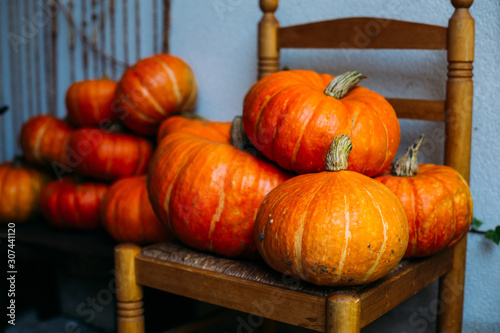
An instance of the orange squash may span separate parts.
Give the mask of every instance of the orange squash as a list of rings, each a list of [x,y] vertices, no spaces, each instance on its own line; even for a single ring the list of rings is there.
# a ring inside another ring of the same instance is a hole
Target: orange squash
[[[406,153],[396,161],[390,171],[386,171],[380,176],[375,178],[393,191],[403,204],[409,223],[409,242],[405,257],[418,257],[431,255],[451,246],[460,240],[468,230],[472,221],[473,213],[473,202],[468,184],[458,172],[452,168],[447,166],[430,164],[418,164],[417,159],[418,150],[426,138],[422,135],[413,145],[409,147]]]
[[[110,187],[101,204],[100,209],[100,214],[102,222],[110,235],[118,242],[131,242],[140,244],[164,241],[173,237],[168,229],[164,227],[155,214],[150,203],[146,186],[146,174],[134,177],[124,178],[117,181]]]
[[[24,166],[17,160],[10,163],[4,163],[0,164],[0,223],[4,224],[11,223],[21,223],[26,222],[40,213],[39,204],[39,197],[43,186],[50,181],[50,178],[45,174],[31,167]]]
[[[157,138],[158,143],[169,133],[182,130],[196,134],[204,131],[208,127],[221,133],[221,140],[227,137],[230,132],[231,126],[231,122],[222,122],[212,121],[208,119],[192,113],[185,113],[181,115],[172,116],[163,121],[158,129]],[[213,136],[215,133],[211,133]]]
[[[379,279],[395,268],[404,255],[408,241],[408,226],[405,213],[398,199],[389,189],[378,182],[359,173],[347,170],[347,158],[352,146],[348,137],[342,134],[334,139],[330,147],[324,172],[299,175],[279,185],[266,196],[258,212],[255,227],[255,237],[258,250],[266,263],[276,270],[315,284],[332,286],[361,284]]]
[[[369,176],[377,175],[389,166],[396,154],[400,140],[400,127],[394,109],[382,96],[356,84],[365,77],[356,72],[350,72],[335,78],[329,75],[303,70],[291,70],[273,73],[254,84],[244,98],[243,119],[245,131],[253,145],[266,156],[285,168],[300,173],[317,172],[325,170],[325,163],[328,147],[334,137],[343,134],[350,136],[354,147],[349,157],[349,170],[357,171]]]
[[[125,125],[137,133],[145,135],[152,135],[156,133],[158,126],[162,120],[175,113],[193,110],[196,104],[197,96],[197,84],[193,71],[186,62],[175,56],[164,54],[158,54],[151,57],[142,59],[126,70],[119,82],[116,96],[118,103],[117,107],[122,111],[120,117]]]
[[[91,230],[98,229],[101,225],[101,221],[99,215],[99,210],[100,204],[109,186],[100,183],[86,182],[81,183],[73,178],[66,178],[54,181],[45,186],[42,190],[40,197],[40,205],[43,215],[50,225],[60,228],[68,229]]]
[[[20,139],[20,146],[27,162],[43,166],[49,166],[54,163],[61,165],[66,165],[66,153],[68,144],[73,128],[64,122],[49,115],[39,115],[31,118],[24,123],[21,130]]]
[[[223,136],[218,130],[202,124],[197,126],[188,126],[190,131],[179,130],[171,132],[162,139],[152,158],[148,175],[148,190],[152,206],[162,222],[169,228],[179,240],[192,247],[230,257],[255,256],[256,250],[253,235],[255,216],[264,197],[271,189],[288,178],[289,174],[272,163],[257,158],[247,152],[239,150],[231,145],[229,132]],[[189,120],[195,124],[197,120]]]
[[[84,80],[71,84],[66,93],[65,100],[68,117],[70,123],[77,127],[86,126],[95,126],[104,125],[111,121],[116,120],[120,114],[118,112],[114,112],[113,108],[115,97],[117,82],[106,79],[97,79],[93,80]]]

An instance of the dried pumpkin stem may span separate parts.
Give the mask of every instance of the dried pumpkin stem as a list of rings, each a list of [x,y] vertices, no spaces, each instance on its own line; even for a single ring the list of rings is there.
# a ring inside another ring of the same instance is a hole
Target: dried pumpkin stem
[[[253,146],[249,139],[244,130],[243,124],[241,116],[236,116],[233,120],[231,126],[230,135],[231,133],[231,145],[236,148],[243,151],[247,151],[250,147],[253,148]]]
[[[356,71],[350,71],[336,77],[330,82],[324,91],[326,95],[333,97],[337,99],[340,99],[346,96],[349,91],[359,82],[367,77]]]
[[[348,158],[349,154],[352,149],[352,144],[349,136],[345,135],[339,135],[332,140],[331,144],[326,157],[326,161],[325,166],[327,171],[337,171],[346,170],[348,167]]]
[[[417,155],[420,148],[425,140],[425,136],[423,133],[418,140],[417,140],[410,146],[408,148],[404,155],[403,155],[394,162],[392,167],[391,174],[398,176],[415,176],[418,172],[418,164]]]

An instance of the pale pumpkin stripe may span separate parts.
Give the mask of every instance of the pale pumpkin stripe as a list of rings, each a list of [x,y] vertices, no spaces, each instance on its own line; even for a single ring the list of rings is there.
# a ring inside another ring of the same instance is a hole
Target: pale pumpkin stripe
[[[222,213],[224,209],[225,199],[225,191],[220,191],[222,192],[220,196],[218,205],[214,214],[211,220],[209,232],[208,237],[210,242],[209,247],[210,251],[214,250],[213,249],[213,240],[211,236],[215,228],[216,223],[219,222]]]
[[[162,67],[165,71],[169,77],[171,82],[172,82],[172,89],[176,98],[177,102],[177,106],[180,106],[182,101],[182,95],[180,91],[178,82],[175,74],[169,66],[155,57],[151,58]],[[168,114],[163,114],[166,115]]]
[[[314,198],[308,202],[306,207],[303,211],[300,222],[296,223],[300,225],[296,234],[294,245],[294,250],[296,257],[297,272],[303,280],[307,278],[304,276],[302,266],[302,259],[301,255],[302,251],[302,245],[304,233],[305,226],[306,222],[311,221],[307,213],[312,202],[317,196],[323,188],[327,186],[328,182],[327,183],[322,185],[323,186],[318,186],[314,194],[308,193],[308,197]]]
[[[43,122],[44,126],[38,131],[37,130],[38,134],[37,137],[35,139],[35,143],[33,151],[34,156],[37,161],[41,161],[42,160],[42,156],[40,154],[40,149],[41,143],[45,135],[46,130],[47,132],[47,127],[49,126],[48,122]]]
[[[127,95],[122,95],[121,98],[121,102],[127,105],[132,109],[135,110],[134,114],[139,118],[144,121],[148,123],[157,123],[157,120],[146,114],[141,112],[137,112],[137,106],[131,102]]]
[[[344,212],[346,224],[345,225],[345,237],[344,235],[345,243],[342,252],[337,271],[339,272],[338,276],[331,282],[333,283],[337,283],[342,276],[342,272],[345,262],[347,254],[347,249],[349,242],[351,238],[351,233],[349,229],[350,214],[349,213],[349,206],[346,195],[344,195]]]
[[[384,239],[375,263],[371,266],[364,278],[359,281],[362,283],[368,279],[373,273],[377,267],[384,252],[385,252],[387,240],[387,234],[388,226],[380,207],[373,196],[372,195],[367,189],[363,187],[363,188],[368,195],[372,200],[373,203],[375,207],[379,212],[382,221],[383,227],[383,233]]]
[[[198,89],[196,81],[193,78],[193,86],[188,97],[182,104],[180,107],[180,111],[190,111],[194,109],[196,105],[196,102],[198,93]]]

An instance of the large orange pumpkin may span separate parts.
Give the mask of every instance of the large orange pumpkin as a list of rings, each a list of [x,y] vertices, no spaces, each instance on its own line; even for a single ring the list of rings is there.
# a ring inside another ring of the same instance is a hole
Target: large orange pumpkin
[[[397,152],[400,139],[400,127],[394,109],[381,95],[355,84],[365,77],[356,72],[350,72],[335,78],[329,75],[303,70],[293,70],[274,73],[258,81],[249,91],[244,99],[243,118],[245,131],[254,146],[270,159],[287,169],[302,173],[325,171],[325,161],[328,147],[334,137],[343,134],[348,135],[351,139],[354,147],[349,157],[349,170],[357,171],[369,176],[377,175],[390,165]]]
[[[90,182],[80,183],[72,178],[62,178],[64,179],[54,181],[46,185],[42,190],[40,197],[40,205],[42,212],[48,223],[56,227],[62,228],[88,230],[93,230],[99,228],[101,224],[99,213],[100,204],[109,186],[99,183],[94,183]]]
[[[134,65],[127,69],[119,82],[116,96],[119,103],[118,107],[124,109],[125,113],[120,116],[125,125],[139,134],[152,135],[156,133],[159,123],[166,118],[174,113],[194,110],[197,98],[197,83],[193,72],[187,63],[175,56],[164,54],[159,54],[140,60]]]
[[[73,129],[64,122],[49,115],[40,115],[31,118],[23,124],[20,136],[20,145],[27,162],[47,166],[56,163],[62,165],[66,165],[66,152],[69,139]]]
[[[328,154],[325,172],[305,174],[292,178],[278,186],[267,195],[260,208],[256,219],[255,236],[258,249],[264,260],[273,268],[281,272],[316,284],[333,286],[362,284],[376,280],[387,274],[396,267],[405,252],[408,241],[408,226],[404,210],[396,196],[386,187],[374,180],[357,172],[347,171],[347,157],[351,147],[349,137],[342,135],[334,139]]]
[[[66,93],[65,102],[69,121],[74,125],[78,127],[85,126],[94,126],[103,125],[110,121],[118,119],[119,114],[113,110],[113,104],[115,97],[117,82],[106,79],[96,79],[94,80],[84,80],[71,84]]]
[[[148,190],[153,208],[163,223],[170,228],[176,237],[189,246],[205,251],[211,251],[228,257],[251,256],[257,254],[253,238],[254,218],[264,197],[271,189],[288,178],[289,174],[270,162],[259,159],[247,152],[236,149],[230,143],[229,132],[224,136],[217,130],[208,126],[190,126],[191,131],[174,131],[165,136],[156,150],[150,165],[148,177]]]
[[[132,242],[140,244],[163,241],[172,237],[170,232],[159,220],[152,208],[150,203],[146,185],[146,175],[138,176],[120,179],[112,185],[104,198],[100,208],[101,219],[109,234],[118,242]]]
[[[42,187],[51,180],[47,175],[31,167],[23,166],[18,160],[11,163],[4,163],[0,164],[0,223],[20,223],[25,222],[34,217],[40,212],[39,205],[39,198]]]
[[[103,180],[113,180],[145,173],[152,153],[152,144],[144,138],[126,134],[111,133],[97,128],[88,128],[84,127],[74,131],[70,138],[68,146],[67,165],[81,174]]]
[[[418,257],[431,255],[453,245],[460,240],[469,229],[473,215],[473,202],[468,184],[458,172],[452,168],[447,166],[430,164],[418,164],[417,159],[418,150],[426,138],[422,135],[416,143],[409,147],[406,153],[395,162],[392,169],[375,178],[384,184],[395,193],[403,205],[408,219],[409,227],[409,242],[405,257]]]

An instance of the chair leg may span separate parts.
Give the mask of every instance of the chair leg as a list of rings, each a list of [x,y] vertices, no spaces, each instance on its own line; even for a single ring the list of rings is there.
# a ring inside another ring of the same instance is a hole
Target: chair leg
[[[326,310],[326,333],[359,333],[361,329],[361,322],[360,324],[361,314],[360,300],[357,296],[346,293],[338,292],[330,296],[327,301]]]
[[[118,333],[145,333],[143,310],[143,304],[142,300],[143,296],[142,287],[137,284],[135,278],[135,256],[140,253],[141,248],[133,244],[120,244],[115,247],[115,266],[117,309],[117,329]]]
[[[439,306],[441,307],[437,322],[437,333],[458,333],[462,332],[462,321],[464,294],[466,253],[467,235],[458,243],[454,246],[453,261],[453,266],[452,270],[439,279]]]

